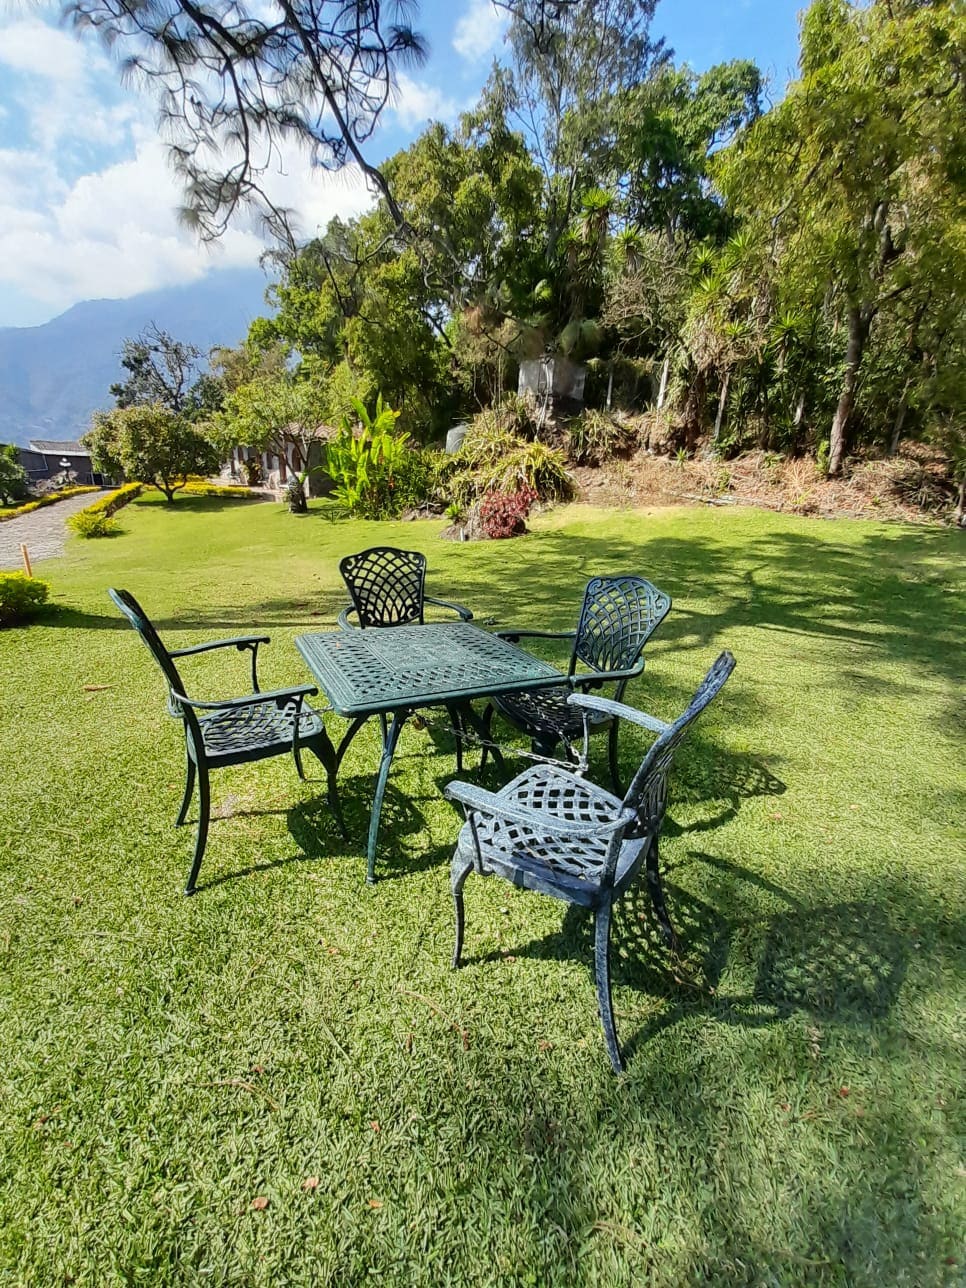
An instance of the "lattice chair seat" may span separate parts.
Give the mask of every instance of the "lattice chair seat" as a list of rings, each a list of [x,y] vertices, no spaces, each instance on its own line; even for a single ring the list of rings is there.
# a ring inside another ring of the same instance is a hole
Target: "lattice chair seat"
[[[494,699],[493,705],[514,724],[524,729],[537,741],[543,744],[563,742],[572,746],[583,732],[584,724],[579,711],[570,705],[569,699],[574,690],[566,685],[536,691],[501,695]],[[612,718],[604,713],[593,713],[589,724],[593,730],[612,724]]]
[[[520,887],[533,889],[591,907],[599,898],[599,888],[605,872],[611,829],[624,823],[622,800],[565,770],[549,765],[536,765],[522,773],[498,793],[500,801],[526,812],[526,820],[482,813],[473,823],[467,822],[460,832],[454,864],[455,869],[475,862],[477,840],[480,848],[482,875],[500,874]],[[634,839],[624,841],[617,867],[617,880],[636,861],[644,842]],[[573,836],[560,831],[560,826],[581,828],[581,835]],[[544,816],[549,823],[535,826],[533,814]]]
[[[456,916],[454,967],[460,964],[464,931],[463,887],[470,872],[504,878],[518,886],[592,909],[595,915],[595,969],[598,1002],[608,1053],[615,1071],[624,1067],[613,1017],[610,983],[609,943],[612,908],[643,868],[658,920],[672,947],[676,942],[660,882],[658,845],[667,801],[667,781],[675,752],[695,717],[713,700],[734,669],[734,657],[724,651],[709,670],[686,710],[671,724],[614,701],[589,694],[570,694],[569,704],[589,720],[602,716],[625,719],[657,735],[622,799],[564,769],[547,764],[529,768],[496,793],[460,781],[449,784],[444,794],[462,805],[466,817],[450,866]]]
[[[572,640],[566,685],[520,694],[495,696],[483,717],[489,731],[495,709],[530,737],[535,752],[550,757],[561,742],[569,755],[576,758],[574,743],[583,733],[585,741],[591,733],[609,727],[609,763],[614,791],[621,791],[618,764],[618,720],[610,713],[598,712],[581,713],[568,705],[572,693],[594,690],[613,684],[615,701],[621,702],[628,681],[644,671],[644,646],[670,610],[671,599],[646,579],[634,576],[594,577],[587,583],[576,630],[565,633],[534,630],[501,630],[498,635],[515,643],[528,638]],[[485,747],[481,763],[486,761]]]
[[[296,712],[292,703],[280,707],[271,703],[260,704],[226,709],[198,715],[206,755],[210,765],[220,764],[237,757],[247,761],[271,757],[292,750]],[[303,705],[298,715],[298,740],[307,743],[324,731],[323,718],[310,707]]]
[[[139,635],[162,670],[168,686],[168,711],[183,721],[186,743],[186,785],[176,825],[184,824],[198,779],[198,824],[194,854],[185,893],[193,894],[206,846],[210,817],[209,770],[244,763],[291,752],[299,775],[304,778],[301,748],[311,749],[326,769],[329,802],[341,830],[346,833],[336,792],[336,753],[320,715],[305,703],[305,697],[318,693],[315,687],[306,685],[270,692],[259,692],[257,672],[258,645],[270,642],[266,636],[240,636],[172,650],[167,649],[149,619],[132,595],[123,590],[109,589],[108,594]],[[251,694],[215,702],[189,698],[174,660],[227,647],[251,654]]]

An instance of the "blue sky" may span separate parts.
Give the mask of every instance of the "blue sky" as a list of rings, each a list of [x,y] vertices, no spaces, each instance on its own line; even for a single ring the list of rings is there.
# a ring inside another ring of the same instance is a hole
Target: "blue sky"
[[[122,87],[108,57],[93,39],[77,39],[58,25],[53,8],[15,6],[0,14],[0,325],[38,325],[82,299],[126,296],[161,286],[190,281],[223,267],[255,264],[262,244],[251,229],[236,226],[213,248],[202,247],[178,226],[174,211],[180,198],[155,129],[153,103],[142,94]],[[414,24],[429,38],[430,58],[423,67],[400,76],[394,104],[384,115],[368,151],[376,162],[415,139],[430,118],[451,121],[474,102],[494,57],[500,55],[505,18],[488,0],[424,0]],[[768,75],[776,98],[796,69],[798,0],[733,0],[728,6],[708,0],[661,0],[653,28],[675,49],[676,57],[700,70],[733,57],[753,57]],[[295,154],[272,182],[277,197],[300,212],[302,229],[309,234],[336,214],[356,214],[370,200],[357,176],[313,171]]]

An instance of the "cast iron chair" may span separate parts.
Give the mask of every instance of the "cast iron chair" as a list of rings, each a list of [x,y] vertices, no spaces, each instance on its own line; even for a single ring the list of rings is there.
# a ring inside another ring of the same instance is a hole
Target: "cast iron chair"
[[[341,559],[339,567],[353,603],[339,614],[339,625],[346,629],[353,628],[348,615],[355,613],[360,627],[386,627],[423,622],[425,603],[453,610],[463,622],[472,620],[473,612],[461,605],[425,595],[426,557],[420,553],[391,547],[373,547]]]
[[[344,629],[355,629],[348,616],[355,614],[360,628],[383,628],[424,622],[424,606],[428,604],[452,610],[463,621],[472,621],[472,611],[462,605],[425,595],[426,557],[419,552],[379,545],[345,557],[340,561],[339,568],[353,602],[339,614],[338,623]],[[457,772],[462,772],[463,723],[459,714],[450,713],[456,744]],[[388,735],[386,715],[380,715],[380,721],[384,745]]]
[[[567,632],[531,630],[500,630],[500,637],[514,643],[526,638],[573,639],[566,685],[495,697],[483,716],[488,741],[494,708],[531,738],[533,752],[551,758],[557,745],[562,743],[569,758],[576,759],[575,742],[584,735],[583,763],[586,763],[588,734],[609,729],[609,762],[613,791],[622,792],[618,764],[618,720],[613,712],[601,709],[580,711],[568,703],[571,694],[600,688],[604,683],[615,683],[614,701],[620,703],[629,680],[644,672],[644,646],[671,608],[671,598],[643,578],[634,576],[594,577],[587,584],[576,630]],[[487,748],[484,744],[480,768],[486,764]],[[578,670],[581,664],[589,670]]]
[[[595,972],[598,1006],[610,1060],[616,1073],[624,1067],[616,1032],[611,996],[609,945],[613,904],[623,896],[643,866],[658,922],[669,944],[676,948],[676,939],[664,899],[659,870],[659,838],[665,814],[668,776],[675,751],[693,720],[714,699],[736,666],[731,653],[722,652],[710,669],[685,711],[670,725],[634,709],[593,695],[572,694],[568,703],[590,719],[602,713],[626,719],[658,735],[633,778],[623,800],[568,771],[550,764],[531,766],[495,794],[459,781],[447,785],[445,795],[463,806],[467,821],[461,830],[451,865],[451,882],[455,905],[456,933],[453,967],[460,966],[464,932],[463,888],[469,872],[500,876],[520,887],[535,890],[592,910],[595,915]]]
[[[344,835],[345,828],[337,796],[335,752],[320,715],[303,701],[318,691],[308,685],[260,693],[257,678],[257,650],[260,643],[269,643],[269,637],[252,635],[219,640],[169,651],[139,604],[126,590],[108,589],[109,596],[139,634],[163,672],[169,688],[168,711],[183,720],[186,738],[186,786],[176,825],[184,824],[197,775],[199,808],[196,842],[185,894],[193,895],[206,845],[210,815],[209,770],[254,761],[291,752],[299,777],[304,778],[301,751],[304,746],[317,755],[327,773],[329,804]],[[231,646],[251,653],[252,694],[215,702],[189,699],[173,659]]]

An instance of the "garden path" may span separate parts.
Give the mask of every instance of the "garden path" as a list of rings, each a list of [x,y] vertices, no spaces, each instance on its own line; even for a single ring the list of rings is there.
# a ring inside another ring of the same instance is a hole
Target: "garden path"
[[[0,524],[0,570],[22,568],[20,544],[26,544],[32,562],[57,556],[63,552],[67,532],[66,521],[68,517],[96,501],[105,492],[88,492]]]

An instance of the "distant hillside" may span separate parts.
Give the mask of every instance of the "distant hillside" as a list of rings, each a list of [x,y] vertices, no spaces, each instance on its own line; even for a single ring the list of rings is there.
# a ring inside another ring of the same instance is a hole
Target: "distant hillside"
[[[268,310],[264,302],[265,276],[257,270],[217,270],[199,282],[147,292],[124,300],[83,301],[44,325],[26,328],[0,328],[0,442],[26,443],[29,438],[74,439],[86,430],[93,410],[112,405],[108,387],[123,375],[119,360],[124,339],[135,336],[151,323],[206,352],[216,344],[232,345],[242,340],[252,319]]]

